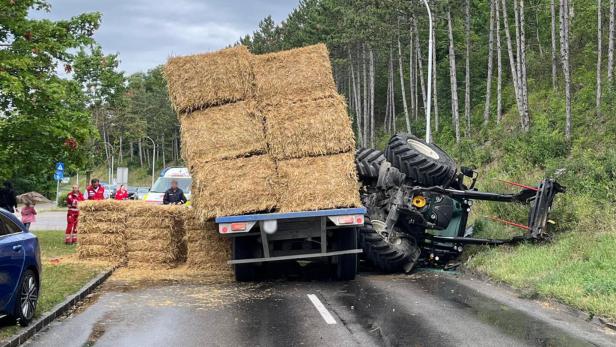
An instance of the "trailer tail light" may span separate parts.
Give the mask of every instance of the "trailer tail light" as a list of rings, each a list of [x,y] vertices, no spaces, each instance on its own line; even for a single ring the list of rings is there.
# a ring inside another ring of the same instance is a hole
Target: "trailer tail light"
[[[331,221],[337,226],[342,226],[363,225],[364,223],[364,216],[362,215],[344,215],[342,216],[332,216],[328,217],[330,221]]]
[[[233,223],[223,223],[218,225],[218,229],[220,234],[224,234],[241,233],[249,232],[255,224],[255,222],[237,222]]]
[[[232,223],[231,226],[231,231],[234,232],[245,231],[246,229],[246,223]]]

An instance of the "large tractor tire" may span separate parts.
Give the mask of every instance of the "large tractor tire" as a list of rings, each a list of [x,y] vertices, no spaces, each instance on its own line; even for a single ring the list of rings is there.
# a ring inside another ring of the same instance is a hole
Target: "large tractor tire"
[[[395,167],[405,174],[407,178],[419,185],[426,186],[449,186],[455,177],[456,171],[456,162],[437,146],[433,144],[428,144],[416,137],[409,134],[397,134],[391,138],[385,152],[386,159]]]
[[[399,232],[394,231],[395,235],[391,235],[386,236],[382,228],[384,228],[384,223],[380,221],[374,221],[378,228],[375,228],[372,221],[366,216],[364,226],[360,231],[360,245],[363,250],[364,256],[379,270],[386,273],[401,272],[410,272],[417,263],[421,254],[421,251],[412,236]]]
[[[357,171],[360,179],[365,180],[377,179],[379,175],[379,171],[382,161],[383,163],[386,159],[384,155],[381,151],[375,149],[367,148],[360,148],[356,150],[356,159],[355,159]]]

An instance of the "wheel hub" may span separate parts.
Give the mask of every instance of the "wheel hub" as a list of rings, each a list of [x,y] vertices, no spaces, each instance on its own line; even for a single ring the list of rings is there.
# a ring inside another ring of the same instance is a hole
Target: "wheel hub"
[[[414,148],[419,152],[435,160],[437,160],[441,157],[434,150],[425,144],[416,140],[412,139],[407,139],[407,143]]]

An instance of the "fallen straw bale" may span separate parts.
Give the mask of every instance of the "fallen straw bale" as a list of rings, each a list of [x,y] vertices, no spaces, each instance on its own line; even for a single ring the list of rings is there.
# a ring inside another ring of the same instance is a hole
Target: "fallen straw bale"
[[[360,207],[359,193],[354,158],[354,152],[326,156],[311,157],[287,160],[278,162],[279,183],[276,187],[278,200],[278,207],[281,212],[289,212],[309,210],[350,207]]]
[[[270,154],[274,159],[279,160],[341,153],[350,151],[355,148],[354,134],[344,98],[339,95],[334,97],[298,103],[288,103],[265,107],[262,112],[266,120],[266,137]]]
[[[126,202],[107,200],[102,201],[84,201],[79,204],[80,211],[78,229],[78,241],[77,252],[80,259],[100,260],[120,263],[126,261],[126,247],[124,234],[126,217]]]
[[[187,256],[186,261],[188,268],[212,272],[227,272],[231,270],[231,266],[226,263],[231,258],[231,244],[230,239],[219,236],[215,223],[211,222],[200,223],[198,217],[194,211],[186,215],[185,223],[186,235]]]
[[[128,218],[126,223],[127,227],[125,232],[128,266],[133,267],[167,268],[175,266],[183,260],[185,252],[181,245],[184,235],[182,217],[184,206],[168,206],[156,205],[140,202],[128,204],[127,209]]]
[[[261,104],[276,104],[287,101],[297,102],[331,97],[337,94],[327,47],[323,44],[320,44],[301,48],[255,56],[253,60],[256,86],[256,93]]]
[[[221,160],[265,153],[267,146],[265,140],[263,126],[263,118],[256,112],[255,102],[238,102],[222,106],[214,107],[194,112],[181,117],[182,156],[189,163],[199,160],[205,162],[215,160]]]
[[[249,157],[204,163],[198,163],[192,166],[193,178],[193,192],[192,201],[193,205],[200,215],[201,220],[204,221],[216,216],[233,215],[272,211],[276,205],[276,199],[273,186],[276,172],[274,161],[267,155]]]
[[[170,99],[176,111],[183,112],[247,99],[252,96],[254,87],[254,76],[251,63],[252,56],[245,46],[237,46],[232,48],[210,53],[170,58],[164,68],[164,75],[167,81]]]

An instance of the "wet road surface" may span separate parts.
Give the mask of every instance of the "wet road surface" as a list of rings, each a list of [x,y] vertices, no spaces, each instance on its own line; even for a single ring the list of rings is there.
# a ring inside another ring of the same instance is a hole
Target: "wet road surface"
[[[156,284],[134,287],[111,282],[107,284],[96,301],[84,310],[55,323],[32,339],[26,346],[321,346],[325,345],[348,346],[526,346],[603,346],[616,345],[616,338],[597,327],[572,316],[536,302],[519,299],[512,294],[479,281],[441,272],[425,272],[409,276],[364,274],[350,282],[314,281],[272,281],[248,284],[229,283],[207,284]]]

